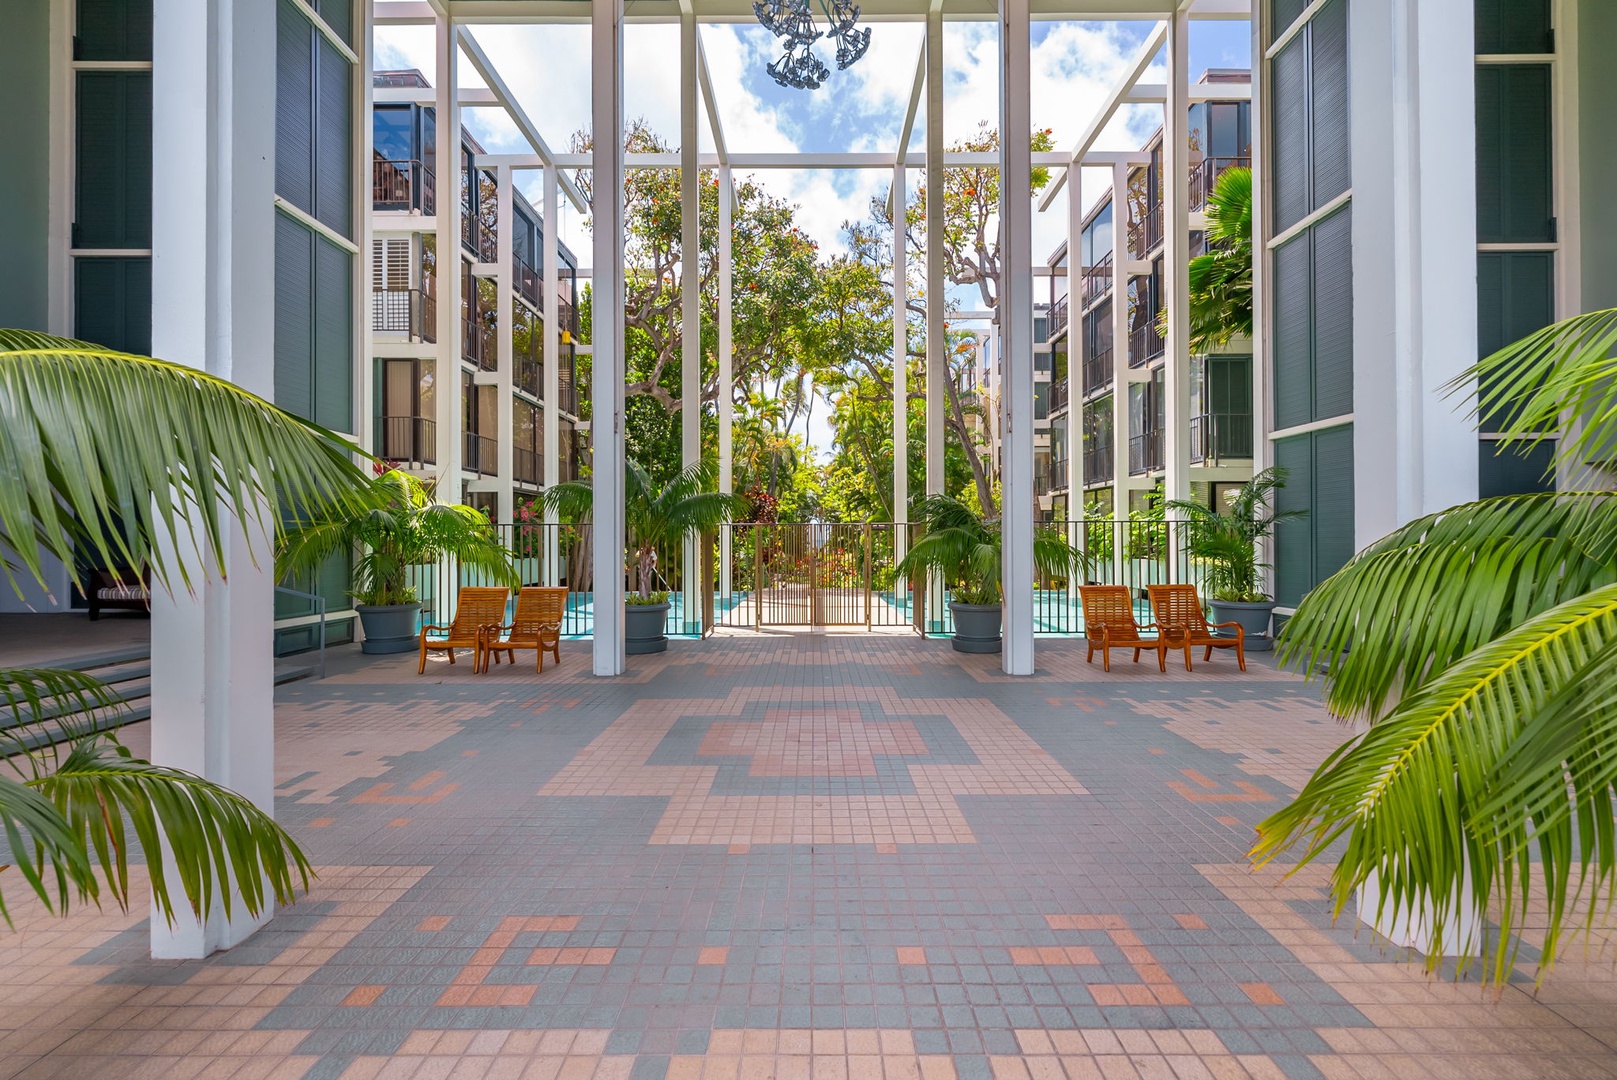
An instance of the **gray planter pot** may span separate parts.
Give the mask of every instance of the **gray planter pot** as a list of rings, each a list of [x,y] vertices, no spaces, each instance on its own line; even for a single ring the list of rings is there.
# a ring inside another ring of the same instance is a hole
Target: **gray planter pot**
[[[667,639],[665,631],[666,617],[670,605],[665,602],[657,605],[629,605],[625,607],[625,653],[631,655],[658,653],[666,651]]]
[[[985,605],[950,602],[955,631],[952,641],[954,650],[969,653],[999,653],[1002,649],[1002,630],[1003,610],[1000,604]]]
[[[423,606],[419,603],[381,606],[355,605],[364,630],[362,652],[368,654],[386,654],[415,651],[419,643],[419,616]]]
[[[1271,651],[1273,647],[1273,640],[1268,634],[1271,617],[1275,605],[1274,601],[1246,602],[1214,600],[1210,602],[1213,622],[1239,622],[1245,633],[1244,650],[1255,652]],[[1228,637],[1235,637],[1231,631],[1219,630],[1218,635]]]

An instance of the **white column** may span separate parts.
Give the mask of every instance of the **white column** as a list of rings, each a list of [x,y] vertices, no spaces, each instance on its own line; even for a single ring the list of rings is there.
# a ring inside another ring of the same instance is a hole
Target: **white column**
[[[1083,366],[1087,356],[1087,342],[1083,333],[1084,275],[1082,248],[1083,212],[1081,170],[1076,164],[1067,170],[1068,212],[1068,230],[1066,279],[1068,302],[1068,459],[1067,472],[1069,520],[1080,523],[1084,518],[1083,409],[1084,392]],[[1086,532],[1076,525],[1069,540],[1076,546],[1082,545]]]
[[[1000,216],[1002,271],[999,301],[1001,364],[1003,370],[1002,535],[1002,588],[1004,595],[1003,671],[1009,675],[1032,675],[1035,671],[1033,585],[1034,486],[1033,481],[1034,403],[1033,356],[1034,332],[1032,256],[1030,37],[1029,0],[1000,0],[1001,95]]]
[[[680,191],[681,195],[681,432],[682,466],[687,468],[701,462],[701,364],[700,223],[697,31],[694,14],[687,8],[681,16],[680,91],[681,145]],[[682,621],[685,633],[701,632],[700,568],[698,537],[688,534],[683,542]]]
[[[1272,383],[1269,320],[1269,255],[1265,239],[1272,235],[1270,220],[1272,189],[1268,167],[1270,125],[1263,113],[1267,99],[1267,64],[1260,61],[1251,64],[1251,135],[1250,152],[1253,200],[1252,288],[1253,320],[1251,379],[1252,450],[1254,475],[1273,464],[1273,448],[1267,436],[1273,428],[1269,394]],[[1259,542],[1259,589],[1272,597],[1274,588],[1273,560],[1274,550],[1272,537]],[[1251,20],[1252,56],[1261,57],[1268,39],[1265,20],[1259,5],[1254,7]]]
[[[547,489],[560,481],[559,350],[561,346],[559,328],[559,177],[557,168],[549,167],[544,170],[543,219],[541,233],[541,252],[543,303],[542,346],[543,351],[542,482]],[[552,588],[560,583],[560,558],[558,516],[553,509],[546,512],[543,581]],[[569,583],[575,590],[578,583]]]
[[[717,413],[719,454],[719,487],[722,492],[733,493],[733,367],[732,242],[734,189],[729,165],[721,165],[719,169],[718,214],[718,387]],[[733,592],[733,536],[729,529],[721,535],[719,594],[728,601]]]
[[[624,472],[625,437],[623,424],[625,371],[624,318],[623,212],[620,195],[623,184],[622,65],[622,0],[592,0],[592,169],[593,173],[592,388],[594,610],[593,669],[597,676],[615,676],[625,671],[623,566],[625,554]]]
[[[459,50],[452,16],[436,16],[436,160],[434,164],[436,188],[437,357],[435,363],[438,500],[454,504],[460,502],[461,468],[464,447],[461,378],[462,331],[461,312],[462,275],[461,234],[461,143],[457,87]]]
[[[273,169],[276,93],[274,8],[252,0],[159,0],[154,9],[153,115],[152,348],[155,355],[197,367],[270,399],[274,389],[274,248]],[[221,540],[228,583],[205,570],[214,556],[201,537],[156,538],[170,567],[175,593],[155,590],[152,606],[152,761],[193,771],[237,791],[271,814],[274,810],[273,579],[269,530],[273,510],[266,504],[250,508],[259,516],[249,532],[230,527]],[[270,918],[248,916],[238,899],[228,920],[218,906],[197,920],[177,897],[177,922],[171,928],[153,904],[150,941],[154,958],[199,958],[239,943]],[[179,580],[182,561],[194,578],[191,592]]]
[[[354,433],[361,448],[375,452],[379,438],[373,404],[376,400],[376,381],[381,376],[374,359],[374,327],[371,311],[372,282],[371,267],[374,221],[372,195],[374,144],[374,127],[370,120],[373,115],[374,85],[369,66],[360,66],[353,81],[354,116],[366,119],[354,127],[353,189],[351,199],[355,237],[360,255],[353,282],[354,312],[353,329],[358,361],[354,366]],[[370,3],[356,5],[360,56],[374,57],[374,10]]]
[[[907,210],[906,171],[902,161],[904,148],[900,148],[899,163],[895,165],[892,184],[892,201],[894,209],[893,281],[893,508],[895,561],[902,559],[907,552],[909,487],[907,422],[908,374],[907,272],[907,242],[905,222]]]
[[[1164,348],[1164,433],[1164,496],[1172,501],[1190,498],[1189,407],[1189,376],[1190,354],[1188,338],[1189,184],[1189,13],[1183,8],[1169,18],[1166,46],[1168,73],[1163,144],[1165,181],[1164,200],[1164,284],[1166,293],[1167,331]],[[1177,535],[1170,530],[1170,542]]]
[[[497,440],[497,521],[504,523],[514,522],[514,411],[513,407],[514,329],[514,286],[513,255],[514,219],[512,169],[508,164],[496,167],[496,195],[497,263],[496,292],[498,299],[497,363],[496,382],[498,397],[496,408]]]
[[[926,28],[926,90],[925,161],[926,217],[925,221],[926,341],[926,396],[925,400],[926,442],[926,494],[939,494],[945,491],[945,439],[944,410],[949,370],[944,327],[946,312],[945,247],[943,97],[943,39],[941,10],[935,8],[928,13]],[[902,214],[895,204],[895,213]]]
[[[1131,260],[1128,244],[1128,201],[1127,197],[1129,166],[1114,162],[1112,180],[1113,281],[1112,286],[1113,357],[1113,506],[1112,515],[1114,522],[1126,521],[1129,510],[1129,421],[1128,417],[1130,370],[1129,362],[1128,267]],[[1120,565],[1123,558],[1121,526],[1114,526],[1114,558]]]

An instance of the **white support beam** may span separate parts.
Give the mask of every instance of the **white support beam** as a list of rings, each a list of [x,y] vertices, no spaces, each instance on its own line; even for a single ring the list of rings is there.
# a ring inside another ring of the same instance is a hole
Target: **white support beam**
[[[1120,162],[1112,166],[1112,187],[1114,203],[1112,217],[1112,301],[1111,305],[1113,356],[1112,385],[1113,477],[1113,497],[1112,518],[1114,522],[1126,522],[1130,510],[1128,492],[1130,428],[1129,423],[1129,387],[1131,371],[1129,353],[1129,323],[1127,290],[1129,279],[1128,238],[1128,218],[1125,201],[1130,166]],[[1125,537],[1113,535],[1114,550],[1121,553]],[[1120,527],[1114,524],[1114,533]]]
[[[512,297],[515,293],[513,240],[514,234],[514,199],[512,170],[503,167],[496,170],[496,225],[497,253],[496,291],[500,301],[497,309],[496,434],[496,495],[497,521],[508,523],[515,520],[513,485],[514,477],[514,327]]]
[[[467,27],[460,27],[458,33],[460,43],[473,67],[496,96],[514,123],[544,164],[552,163],[555,157],[535,125],[512,93],[502,77]],[[571,179],[563,176],[562,184],[569,200],[580,213],[586,212],[586,203],[581,191]]]
[[[437,357],[435,364],[438,500],[451,503],[459,502],[464,441],[460,378],[462,347],[461,294],[462,287],[461,254],[462,202],[446,179],[460,176],[461,131],[457,87],[460,52],[451,16],[441,16],[436,23],[436,159],[432,166],[437,176],[446,178],[444,197],[438,201],[435,218],[437,321]]]
[[[560,182],[558,170],[553,167],[546,170],[543,179],[543,220],[541,226],[541,268],[543,294],[542,355],[543,359],[542,386],[542,483],[547,489],[560,481],[559,355],[561,345],[559,327],[559,249],[558,226]],[[546,528],[542,574],[545,585],[553,587],[560,584],[560,557],[558,519],[555,509],[548,509],[545,516]]]
[[[701,94],[715,146],[718,163],[723,166],[728,164],[728,152],[722,124],[711,79],[709,66],[701,36],[698,31],[697,36],[698,66]]]
[[[1163,147],[1166,188],[1163,194],[1164,267],[1167,321],[1167,332],[1164,345],[1164,493],[1167,500],[1190,499],[1189,406],[1190,359],[1188,307],[1189,215],[1189,17],[1182,11],[1169,20],[1167,43],[1169,92],[1165,112]]]
[[[1081,161],[1088,153],[1094,142],[1109,123],[1126,96],[1145,72],[1166,38],[1166,23],[1159,22],[1148,35],[1126,69],[1108,94],[1100,110],[1092,118],[1069,156],[1071,161]],[[1045,190],[1038,207],[1042,211],[1051,205],[1067,178],[1064,171]]]
[[[415,25],[430,26],[434,24],[439,14],[432,5],[424,0],[377,0],[372,5],[374,16],[374,24],[378,26],[404,26]]]
[[[908,376],[907,241],[902,209],[894,219],[893,264],[893,352],[892,357],[893,419],[893,508],[895,561],[902,559],[907,551],[909,486],[908,463]],[[902,163],[893,167],[891,197],[899,207],[907,206],[906,171]]]
[[[928,496],[945,493],[946,447],[944,414],[949,368],[944,323],[947,312],[944,255],[944,124],[943,35],[941,10],[935,5],[926,22],[926,50],[925,209],[925,388],[924,409],[925,431],[925,491]],[[929,574],[926,610],[928,630],[943,630],[945,584],[939,574]]]
[[[781,153],[726,154],[723,161],[718,153],[699,154],[699,166],[711,168],[726,163],[739,170],[808,169],[841,170],[890,169],[896,155],[884,152],[789,152]],[[676,169],[682,166],[679,152],[634,152],[625,155],[625,167],[631,169]],[[942,156],[943,168],[998,168],[999,156],[992,152],[945,151]],[[541,169],[547,160],[535,154],[479,154],[474,161],[479,168],[509,165],[514,168]],[[1106,167],[1121,159],[1134,163],[1147,161],[1149,156],[1137,151],[1090,151],[1077,163],[1085,167]],[[1063,169],[1074,163],[1072,157],[1065,151],[1045,151],[1032,154],[1034,166]],[[590,154],[556,154],[553,159],[563,169],[588,169],[590,165]],[[923,151],[904,155],[903,162],[909,168],[925,168],[926,158]]]
[[[896,147],[896,158],[901,164],[907,155],[920,102],[925,86],[926,71],[927,41],[924,35],[919,47],[915,74],[904,120]],[[894,199],[896,187],[889,190],[888,212],[896,221],[901,211],[895,206]]]
[[[733,493],[733,415],[734,409],[732,267],[732,242],[734,193],[732,176],[728,166],[720,165],[719,171],[718,214],[718,325],[717,329],[718,399],[719,487],[722,492]],[[727,601],[733,592],[733,547],[731,530],[726,530],[721,538],[720,595]]]
[[[623,0],[591,0],[591,111],[593,132],[615,134],[594,139],[591,157],[595,190],[604,195],[593,207],[592,364],[593,527],[594,607],[593,670],[597,676],[617,676],[625,671],[623,564],[625,549],[625,467],[624,393],[625,375],[623,209],[617,194],[623,183],[622,125]]]
[[[391,104],[410,103],[431,106],[437,103],[437,91],[435,87],[375,87],[373,91],[373,102],[381,104]],[[463,87],[458,90],[457,99],[461,107],[476,106],[500,106],[502,102],[494,92],[486,88],[471,88]]]
[[[1036,500],[1034,489],[1034,392],[1033,357],[1034,323],[1030,138],[1031,116],[1029,0],[999,0],[1001,67],[1000,90],[1000,229],[1004,268],[998,297],[1000,362],[1003,371],[1001,481],[1002,584],[1004,616],[1002,670],[1009,676],[1035,674],[1033,537]]]
[[[684,469],[700,464],[702,457],[701,422],[701,388],[700,197],[698,92],[699,88],[698,32],[694,16],[686,12],[680,20],[680,66],[679,70],[681,246],[680,263],[681,308],[681,462]],[[701,633],[701,614],[697,536],[687,534],[682,545],[683,571],[682,621],[684,633]]]
[[[1068,182],[1067,269],[1066,278],[1068,306],[1068,414],[1067,463],[1068,519],[1077,522],[1084,517],[1083,485],[1085,481],[1083,447],[1083,367],[1087,357],[1088,342],[1083,330],[1084,261],[1082,251],[1083,220],[1081,175],[1075,175]],[[1076,535],[1068,538],[1076,546],[1082,545],[1087,536],[1081,528]]]

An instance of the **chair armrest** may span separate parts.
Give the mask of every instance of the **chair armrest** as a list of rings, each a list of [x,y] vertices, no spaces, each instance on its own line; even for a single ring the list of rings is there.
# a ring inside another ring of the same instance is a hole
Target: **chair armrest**
[[[1244,641],[1244,628],[1238,621],[1220,622],[1209,625],[1211,629],[1219,629],[1234,628],[1237,632],[1234,638],[1238,641]]]

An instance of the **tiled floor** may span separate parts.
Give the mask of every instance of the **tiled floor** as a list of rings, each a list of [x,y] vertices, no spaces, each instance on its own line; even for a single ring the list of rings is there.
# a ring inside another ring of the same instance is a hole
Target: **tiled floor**
[[[1617,1077],[1617,972],[1611,951],[1578,943],[1535,999],[1530,978],[1496,996],[1471,982],[1432,979],[1347,921],[1333,927],[1319,869],[1253,874],[1242,860],[1254,822],[1277,807],[1345,733],[1320,710],[1313,690],[1258,658],[1243,676],[1228,656],[1160,676],[1153,663],[1086,666],[1081,642],[1041,642],[1039,677],[1007,680],[992,657],[960,657],[944,644],[894,636],[789,636],[678,643],[619,681],[590,678],[586,644],[565,643],[561,669],[501,668],[484,677],[440,662],[417,678],[412,655],[281,689],[278,708],[279,813],[321,869],[310,895],[239,949],[191,964],[147,960],[145,915],[87,911],[52,921],[3,878],[19,929],[0,933],[0,1075],[40,1077],[532,1077],[544,1080],[1079,1080],[1084,1077]]]

